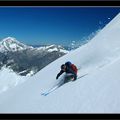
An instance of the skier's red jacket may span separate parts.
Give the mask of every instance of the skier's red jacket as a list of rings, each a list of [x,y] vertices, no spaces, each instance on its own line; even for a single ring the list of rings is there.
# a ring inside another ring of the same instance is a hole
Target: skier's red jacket
[[[56,79],[58,79],[59,76],[65,72],[68,73],[72,73],[75,81],[77,79],[77,68],[75,68],[76,70],[74,70],[73,65],[72,67],[73,64],[69,66],[66,65],[66,70],[65,71],[61,70],[57,75]]]

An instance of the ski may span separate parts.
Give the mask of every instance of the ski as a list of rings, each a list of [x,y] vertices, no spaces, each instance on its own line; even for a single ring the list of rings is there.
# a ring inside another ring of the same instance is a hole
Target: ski
[[[62,81],[59,81],[61,82],[47,91],[42,93],[41,94],[41,95],[46,96],[51,93],[64,84],[66,84]],[[89,74],[87,73],[85,74],[80,76],[76,79],[79,79]],[[71,82],[73,81],[69,81],[65,83]]]
[[[47,91],[48,92],[41,93],[41,95],[46,96],[57,89],[59,86],[56,86],[52,88]]]
[[[87,73],[83,75],[77,77],[77,79],[79,79],[89,74]]]
[[[64,80],[61,80],[59,83],[47,91],[41,94],[41,95],[46,96],[51,93],[64,84]]]

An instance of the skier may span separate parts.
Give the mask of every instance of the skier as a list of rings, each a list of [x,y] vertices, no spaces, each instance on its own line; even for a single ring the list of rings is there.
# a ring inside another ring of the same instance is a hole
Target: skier
[[[76,66],[70,62],[69,61],[67,62],[66,63],[61,65],[61,71],[57,74],[56,79],[58,79],[60,75],[62,75],[65,71],[66,74],[64,78],[64,83],[65,83],[69,81],[75,81],[77,78],[77,72],[78,70]]]
[[[65,71],[66,73],[66,74],[62,80],[56,85],[50,89],[48,91],[41,94],[42,95],[46,96],[54,91],[64,84],[70,81],[73,81],[77,79],[77,72],[78,70],[76,66],[70,62],[69,61],[67,62],[66,63],[61,65],[61,69],[59,73],[57,74],[56,79],[58,79],[60,75],[64,73]]]

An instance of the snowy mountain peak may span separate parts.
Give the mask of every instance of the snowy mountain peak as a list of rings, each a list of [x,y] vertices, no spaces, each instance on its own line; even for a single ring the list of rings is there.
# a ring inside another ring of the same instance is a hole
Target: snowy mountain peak
[[[14,51],[12,52],[22,50],[27,48],[29,46],[27,46],[22,43],[21,43],[14,38],[12,37],[8,37],[4,39],[0,42],[0,50],[1,52],[8,51]]]
[[[8,37],[6,38],[5,38],[1,41],[4,42],[10,42],[14,41],[15,42],[19,42],[15,39],[17,38],[12,37]]]

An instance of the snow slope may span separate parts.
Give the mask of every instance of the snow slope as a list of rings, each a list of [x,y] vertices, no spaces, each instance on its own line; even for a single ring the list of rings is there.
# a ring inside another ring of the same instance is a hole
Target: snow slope
[[[119,75],[120,65],[120,14],[119,14],[93,38],[90,42],[79,48],[58,59],[50,64],[28,80],[23,84],[21,84],[10,90],[0,94],[0,113],[120,113],[120,97],[119,93],[120,89],[119,84],[120,86],[120,79]],[[89,74],[87,75],[77,80],[78,81],[68,83],[62,86],[47,96],[41,96],[41,92],[43,92],[47,90],[53,86],[58,82],[59,82],[62,77],[62,75],[59,80],[55,79],[57,73],[59,72],[61,64],[67,61],[69,60],[77,65],[79,69],[78,76],[81,76],[87,73]]]
[[[27,79],[27,77],[20,76],[13,72],[12,70],[5,67],[3,67],[0,71],[0,94],[5,91],[16,86],[17,85],[22,83],[26,81]]]

